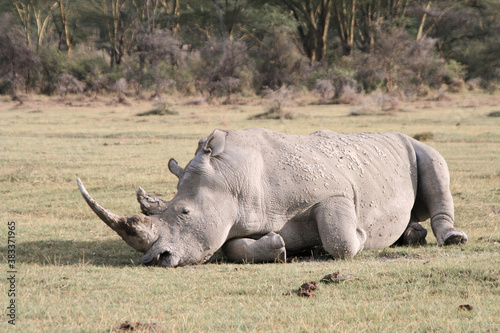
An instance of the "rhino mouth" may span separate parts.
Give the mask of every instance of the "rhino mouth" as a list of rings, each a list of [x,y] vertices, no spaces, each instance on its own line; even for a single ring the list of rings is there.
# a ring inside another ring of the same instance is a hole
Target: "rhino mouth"
[[[158,253],[156,256],[149,260],[145,260],[143,257],[143,264],[146,266],[151,266],[170,267],[174,267],[178,265],[178,260],[173,256],[171,252],[167,251],[163,251],[165,252]]]

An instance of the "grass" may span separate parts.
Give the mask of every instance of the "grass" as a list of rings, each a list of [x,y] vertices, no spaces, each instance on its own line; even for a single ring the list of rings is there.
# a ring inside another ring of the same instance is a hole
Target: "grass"
[[[35,100],[21,109],[8,102],[0,102],[0,204],[2,272],[7,276],[7,221],[16,221],[16,276],[17,332],[108,332],[126,321],[157,324],[168,332],[270,331],[288,332],[496,332],[500,330],[500,144],[500,119],[486,116],[498,108],[498,101],[466,103],[465,98],[481,100],[482,96],[464,96],[444,106],[420,108],[418,103],[405,105],[404,111],[384,116],[348,117],[350,106],[305,106],[293,108],[298,116],[295,120],[247,120],[251,116],[263,112],[261,105],[227,106],[176,106],[179,116],[136,117],[152,107],[146,103],[130,107],[95,104],[79,107],[57,105],[48,100]],[[430,131],[434,137],[425,143],[438,149],[448,161],[456,210],[456,224],[469,235],[467,246],[438,247],[430,232],[427,246],[366,251],[349,260],[301,260],[286,264],[244,265],[216,263],[173,269],[150,268],[139,265],[140,254],[130,248],[92,213],[83,200],[76,186],[76,176],[80,177],[92,195],[107,208],[124,215],[139,212],[134,193],[137,186],[168,199],[175,194],[176,178],[168,172],[167,161],[172,156],[183,166],[192,158],[198,140],[217,128],[241,129],[250,127],[265,127],[288,133],[308,133],[323,128],[344,132],[395,130],[411,135]],[[359,278],[321,286],[313,299],[295,296],[299,286],[306,281],[318,281],[325,275],[337,271]],[[7,284],[2,284],[1,297],[0,331],[13,331],[7,320]],[[463,304],[474,305],[471,311],[458,309]]]

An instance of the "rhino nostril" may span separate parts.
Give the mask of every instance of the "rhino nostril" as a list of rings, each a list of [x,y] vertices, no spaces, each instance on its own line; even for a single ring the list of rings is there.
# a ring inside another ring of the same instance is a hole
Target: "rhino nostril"
[[[158,265],[162,267],[168,267],[172,266],[171,261],[172,261],[171,254],[170,252],[166,251],[158,255]]]

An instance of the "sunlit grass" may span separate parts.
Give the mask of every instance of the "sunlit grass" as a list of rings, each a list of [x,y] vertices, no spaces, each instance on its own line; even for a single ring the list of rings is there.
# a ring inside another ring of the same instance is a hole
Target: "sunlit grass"
[[[52,104],[39,103],[36,108],[0,109],[0,206],[2,271],[6,272],[7,221],[17,222],[18,315],[16,329],[21,332],[107,332],[125,322],[156,323],[168,331],[376,332],[469,332],[499,331],[500,310],[500,119],[485,116],[499,106],[459,107],[460,103],[444,107],[420,109],[417,104],[408,104],[403,112],[379,116],[348,117],[350,106],[302,106],[294,109],[299,116],[296,120],[247,120],[249,116],[262,112],[262,105],[177,107],[179,116],[135,117],[137,113],[147,110],[148,105],[127,108],[112,106],[70,108]],[[447,160],[451,173],[451,189],[455,200],[456,224],[469,235],[469,243],[462,247],[437,247],[435,238],[429,233],[427,246],[366,251],[349,261],[303,260],[286,264],[240,265],[215,263],[174,269],[149,268],[139,265],[140,256],[94,215],[82,199],[76,185],[76,177],[80,177],[94,197],[107,208],[124,215],[140,212],[134,193],[138,186],[167,199],[175,194],[176,178],[168,172],[167,163],[172,156],[183,166],[192,158],[199,139],[208,135],[215,128],[240,129],[250,127],[265,127],[286,133],[308,133],[324,128],[340,132],[398,131],[411,135],[429,131],[435,135],[428,144],[439,150]],[[305,299],[295,295],[303,281],[318,281],[325,275],[336,271],[355,275],[358,279],[329,285],[321,284],[315,298]],[[0,315],[0,331],[10,331],[6,315]],[[5,309],[9,299],[3,289],[0,306]],[[473,304],[473,311],[459,310],[461,304]]]

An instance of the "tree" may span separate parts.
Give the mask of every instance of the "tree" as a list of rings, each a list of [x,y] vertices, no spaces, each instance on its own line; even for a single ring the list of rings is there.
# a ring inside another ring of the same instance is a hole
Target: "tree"
[[[429,2],[425,8],[420,8],[427,19],[422,26],[423,33],[420,36],[421,38],[430,37],[438,39],[437,48],[442,56],[448,58],[450,54],[453,44],[461,40],[469,40],[483,37],[488,33],[484,28],[484,15],[481,14],[482,9],[477,1],[467,1],[463,0],[450,2],[450,1],[443,0],[441,1]]]
[[[138,65],[132,70],[133,80],[136,88],[136,92],[140,93],[140,86],[153,87],[155,90],[154,97],[160,97],[164,90],[175,85],[175,68],[181,63],[181,52],[180,41],[175,39],[170,31],[166,29],[157,29],[152,32],[148,32],[148,25],[137,32],[136,37],[137,50],[135,53],[138,59]]]
[[[337,1],[333,1],[332,11],[336,29],[342,45],[343,55],[349,56],[353,52],[354,48],[355,26],[356,14],[358,7],[355,0],[339,0]]]
[[[232,94],[241,90],[247,83],[253,79],[251,76],[253,72],[251,62],[248,56],[247,47],[242,41],[232,41],[225,39],[221,41],[214,39],[209,42],[201,51],[205,70],[201,77],[204,82],[204,88],[209,92],[209,98],[226,94],[227,98],[226,102],[230,102]]]
[[[58,17],[61,24],[61,29],[60,36],[59,45],[64,43],[66,47],[68,56],[70,56],[74,45],[72,37],[70,33],[70,24],[71,16],[74,15],[73,11],[74,1],[68,0],[56,0],[54,7],[58,7],[59,13]],[[54,16],[54,22],[56,17]],[[59,49],[61,49],[60,45]]]
[[[126,44],[132,41],[133,30],[135,23],[139,21],[144,8],[144,3],[140,1],[124,0],[87,0],[89,3],[87,15],[88,23],[97,24],[100,30],[101,36],[105,41],[100,43],[104,48],[108,50],[110,57],[110,66],[120,65],[125,52]]]
[[[327,38],[330,22],[332,10],[333,0],[282,0],[281,2],[291,11],[298,24],[298,33],[302,43],[303,49],[308,58],[313,62],[318,61],[322,61],[326,54]]]
[[[255,52],[254,57],[256,60],[260,75],[261,84],[273,90],[277,90],[283,86],[287,86],[296,85],[296,83],[302,81],[310,70],[311,67],[306,56],[301,53],[293,38],[292,28],[283,25],[271,28],[266,34],[258,48]]]
[[[441,84],[444,72],[444,61],[435,50],[435,40],[427,38],[416,41],[410,37],[404,28],[395,26],[387,26],[378,33],[378,37],[374,44],[370,53],[361,54],[355,58],[355,66],[357,70],[356,80],[363,83],[364,88],[369,91],[381,86],[389,93],[397,92],[410,95],[415,93],[423,84],[436,88]]]
[[[16,26],[12,24],[12,20],[10,14],[5,14],[0,17],[0,80],[2,84],[7,86],[9,91],[13,97],[17,97],[17,92],[23,87],[27,93],[32,81],[33,72],[39,67],[39,59],[23,41],[23,39],[16,29]]]
[[[31,37],[31,27],[34,23],[36,34],[36,51],[38,53],[46,33],[50,17],[50,12],[53,8],[55,4],[53,0],[25,0],[23,1],[16,1],[14,4],[19,18],[22,24],[25,37],[26,44],[30,49],[32,44]]]

